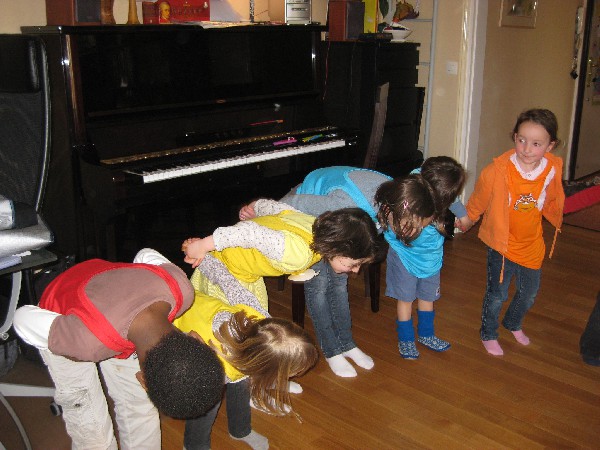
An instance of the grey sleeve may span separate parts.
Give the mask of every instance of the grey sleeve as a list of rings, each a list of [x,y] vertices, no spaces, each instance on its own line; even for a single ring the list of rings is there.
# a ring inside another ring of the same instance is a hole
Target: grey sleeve
[[[290,205],[296,209],[306,214],[312,215],[316,217],[324,213],[324,212],[339,209],[344,207],[331,196],[327,195],[327,196],[304,194],[295,194],[289,193],[281,199],[281,201]]]
[[[461,218],[467,216],[467,213],[466,208],[460,199],[457,198],[454,203],[451,204],[449,208],[452,213],[458,218]]]

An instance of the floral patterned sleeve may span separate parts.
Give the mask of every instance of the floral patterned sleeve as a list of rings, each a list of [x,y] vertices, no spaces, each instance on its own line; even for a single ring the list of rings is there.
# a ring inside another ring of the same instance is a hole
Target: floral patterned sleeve
[[[283,211],[298,211],[297,209],[285,203],[269,199],[260,199],[255,202],[254,209],[257,216],[275,215]]]
[[[257,298],[250,291],[243,287],[235,277],[231,273],[224,264],[212,255],[208,254],[203,260],[197,268],[211,283],[219,286],[231,305],[240,304],[244,304],[251,307],[267,317],[270,317],[269,313],[261,306]]]

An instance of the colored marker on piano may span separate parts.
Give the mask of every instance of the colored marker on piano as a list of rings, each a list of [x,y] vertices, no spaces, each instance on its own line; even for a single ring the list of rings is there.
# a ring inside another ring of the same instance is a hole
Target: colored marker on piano
[[[288,144],[292,144],[297,142],[296,138],[292,137],[287,137],[287,138],[282,140],[276,141],[272,144],[275,146],[279,146]]]
[[[321,138],[324,136],[321,134],[317,134],[315,135],[309,136],[302,139],[303,142],[310,142]]]

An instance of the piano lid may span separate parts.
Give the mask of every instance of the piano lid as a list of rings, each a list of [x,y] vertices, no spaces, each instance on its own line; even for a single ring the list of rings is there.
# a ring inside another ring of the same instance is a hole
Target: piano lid
[[[321,28],[278,25],[255,25],[205,29],[195,25],[175,25],[143,26],[92,27],[59,27],[59,32],[71,35],[74,52],[71,56],[78,59],[74,64],[79,69],[84,110],[88,120],[117,114],[223,104],[314,95],[318,93],[315,59]]]
[[[206,29],[196,25],[119,25],[113,26],[24,27],[22,32],[54,35],[63,39],[63,60],[69,61],[72,90],[71,104],[74,111],[77,147],[92,144],[99,160],[162,150],[197,143],[191,137],[209,134],[227,134],[236,129],[259,130],[255,123],[281,124],[265,131],[269,133],[320,125],[316,123],[293,123],[302,115],[294,105],[320,102],[317,56],[322,28],[317,26],[256,25]]]

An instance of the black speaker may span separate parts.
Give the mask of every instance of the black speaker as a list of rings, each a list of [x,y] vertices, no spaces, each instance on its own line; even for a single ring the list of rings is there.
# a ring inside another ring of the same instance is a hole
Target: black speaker
[[[22,202],[39,209],[42,202],[48,164],[48,154],[50,138],[49,119],[50,107],[46,55],[43,43],[39,38],[21,35],[0,35],[0,193],[10,199]]]
[[[328,40],[334,41],[357,40],[364,31],[364,21],[365,5],[362,1],[354,0],[330,0],[328,8],[328,25],[329,29],[328,36]]]

